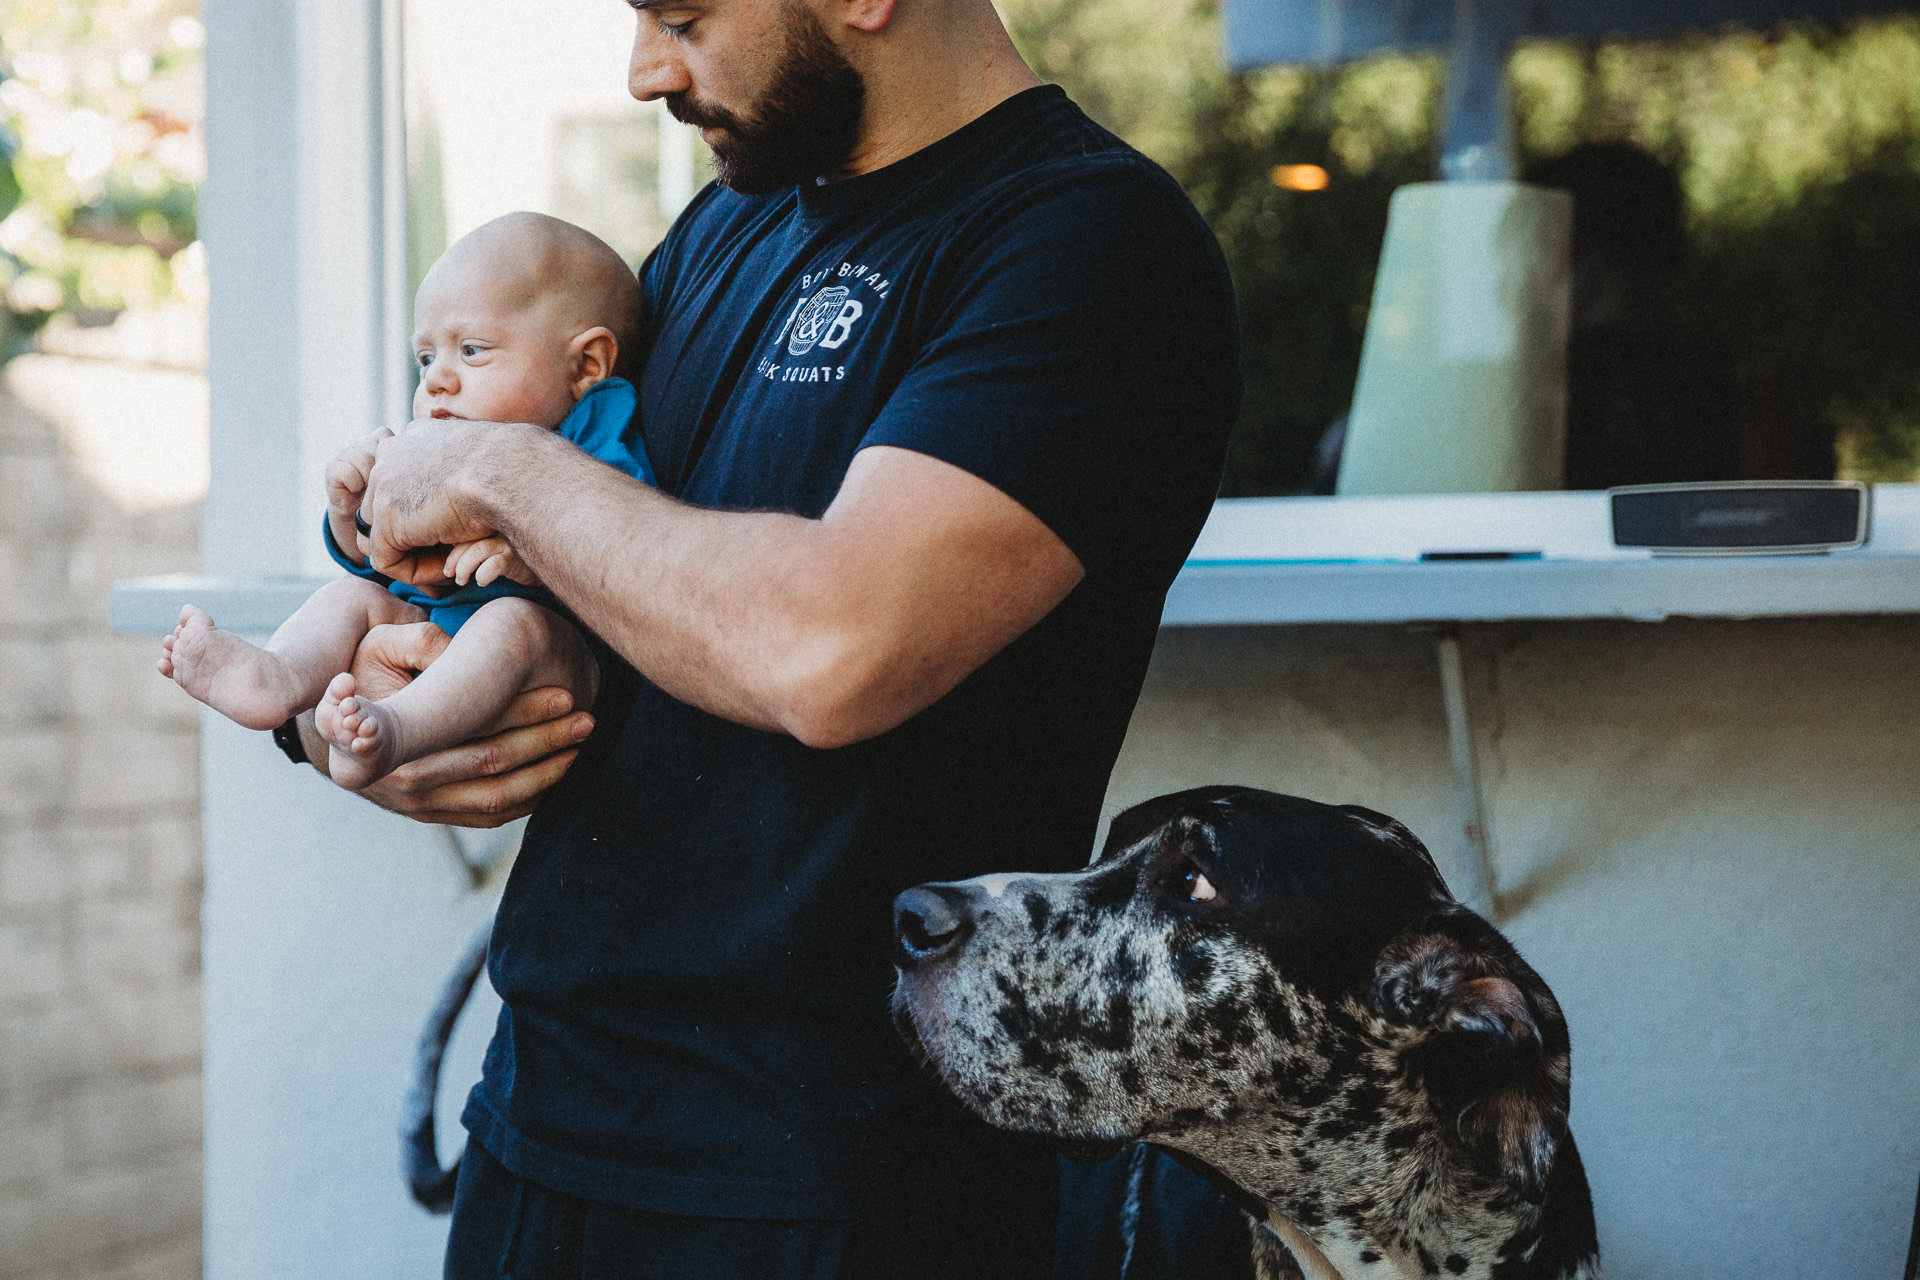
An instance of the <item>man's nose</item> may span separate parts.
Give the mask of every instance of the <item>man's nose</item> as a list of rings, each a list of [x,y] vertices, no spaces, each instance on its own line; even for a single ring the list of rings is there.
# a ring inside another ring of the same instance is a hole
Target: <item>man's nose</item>
[[[655,20],[641,11],[629,65],[629,89],[631,96],[640,101],[652,101],[670,94],[683,93],[691,88],[691,80],[673,39],[659,31]]]
[[[955,885],[931,884],[908,889],[897,896],[893,903],[895,944],[894,963],[904,971],[956,952],[974,930],[968,891]]]

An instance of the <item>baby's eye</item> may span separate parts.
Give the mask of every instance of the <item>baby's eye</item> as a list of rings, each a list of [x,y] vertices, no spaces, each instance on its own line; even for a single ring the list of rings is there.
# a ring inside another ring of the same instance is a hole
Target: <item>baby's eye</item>
[[[463,344],[460,349],[463,358],[470,359],[476,358],[482,353],[483,349],[474,344]]]
[[[430,365],[433,361],[433,357],[432,353],[423,351],[416,354],[416,359],[420,367],[424,368]]]

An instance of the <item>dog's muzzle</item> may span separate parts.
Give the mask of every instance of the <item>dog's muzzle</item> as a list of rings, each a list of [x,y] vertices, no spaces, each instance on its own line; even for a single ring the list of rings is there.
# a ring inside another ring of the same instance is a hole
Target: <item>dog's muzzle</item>
[[[893,904],[894,938],[894,964],[904,972],[956,952],[975,930],[966,891],[947,885],[929,885],[908,889],[897,896]]]

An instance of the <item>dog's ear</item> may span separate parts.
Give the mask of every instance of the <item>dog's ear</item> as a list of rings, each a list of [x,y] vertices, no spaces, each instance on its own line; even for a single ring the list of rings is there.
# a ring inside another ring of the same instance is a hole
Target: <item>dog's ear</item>
[[[1358,805],[1339,805],[1340,810],[1360,822],[1384,842],[1400,849],[1412,859],[1429,879],[1431,888],[1442,901],[1452,901],[1452,894],[1430,852],[1412,831],[1392,817]]]
[[[1424,1088],[1437,1119],[1524,1200],[1539,1203],[1566,1128],[1569,1074],[1564,1021],[1546,988],[1513,956],[1521,973],[1514,976],[1494,971],[1495,958],[1443,931],[1414,930],[1386,948],[1377,967],[1372,994],[1373,1008],[1390,1022],[1416,1033],[1401,1053],[1409,1078]]]

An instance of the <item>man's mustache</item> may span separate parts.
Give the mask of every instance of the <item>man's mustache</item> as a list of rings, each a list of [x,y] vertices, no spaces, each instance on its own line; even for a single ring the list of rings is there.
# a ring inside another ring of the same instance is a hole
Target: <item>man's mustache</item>
[[[681,123],[703,128],[720,129],[738,133],[738,122],[734,114],[722,108],[698,102],[684,92],[665,95],[665,106],[671,116]]]

